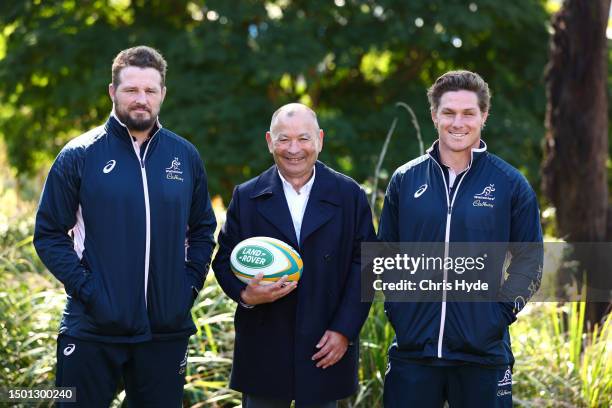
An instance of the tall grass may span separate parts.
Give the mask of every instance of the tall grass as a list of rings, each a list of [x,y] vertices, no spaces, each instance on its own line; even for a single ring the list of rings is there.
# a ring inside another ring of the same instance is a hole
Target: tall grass
[[[4,275],[5,284],[0,292],[0,309],[2,334],[0,338],[0,361],[2,361],[2,372],[1,381],[4,386],[15,385],[31,387],[51,383],[50,368],[55,358],[54,349],[48,346],[54,342],[57,335],[57,326],[64,297],[56,290],[47,288],[47,283],[42,281],[37,274],[29,274],[16,281],[12,275]]]
[[[584,332],[585,302],[575,302],[565,304],[549,303],[529,304],[521,313],[518,320],[510,329],[515,357],[513,393],[515,406],[530,407],[612,407],[612,314],[608,315],[605,321],[588,332]],[[393,338],[393,332],[385,317],[381,303],[375,303],[361,335],[362,350],[360,371],[361,391],[351,402],[350,406],[382,407],[382,388],[386,366],[386,351]]]
[[[235,406],[240,403],[240,395],[228,388],[228,381],[231,368],[234,336],[233,326],[234,302],[225,296],[213,278],[207,280],[207,283],[200,296],[201,301],[196,304],[192,312],[198,331],[190,340],[187,377],[187,383],[185,389],[185,402],[194,407],[214,407]]]
[[[522,313],[517,324],[511,326],[511,334],[514,342],[513,347],[517,361],[514,374],[516,402],[518,406],[533,407],[563,407],[567,406],[590,407],[612,407],[612,315],[608,315],[604,322],[596,326],[589,332],[583,332],[586,305],[583,301],[560,305],[553,302],[530,307]]]
[[[42,387],[54,385],[53,369],[55,361],[55,342],[64,296],[57,287],[36,272],[21,272],[17,275],[5,268],[10,261],[5,257],[0,257],[0,271],[3,283],[0,289],[0,359],[1,363],[0,388],[19,387]],[[43,407],[49,404],[38,404]]]
[[[48,273],[42,273],[31,268],[32,264],[27,259],[14,257],[20,251],[14,248],[9,251],[11,256],[0,256],[0,275],[2,279],[0,290],[0,389],[12,387],[46,387],[54,385],[55,351],[59,322],[65,301],[65,292]],[[227,383],[231,366],[233,346],[233,302],[223,295],[214,279],[209,279],[192,311],[198,331],[190,340],[184,402],[185,406],[214,408],[239,405],[239,394],[228,389]],[[123,405],[124,393],[119,393],[112,406],[119,407]],[[36,406],[50,406],[47,402]]]
[[[360,390],[355,397],[351,400],[350,405],[356,407],[378,407],[382,406],[382,390],[387,363],[387,350],[393,339],[394,333],[385,316],[382,302],[375,302],[372,307],[370,314],[362,330],[360,338],[360,367],[359,371],[360,385]]]

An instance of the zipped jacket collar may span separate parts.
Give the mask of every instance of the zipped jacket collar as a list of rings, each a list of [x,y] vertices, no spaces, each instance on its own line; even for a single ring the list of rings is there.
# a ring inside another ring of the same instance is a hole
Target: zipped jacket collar
[[[132,137],[126,125],[120,121],[116,114],[114,106],[104,127],[107,132],[116,136],[121,140],[129,143],[130,147],[133,142]],[[152,136],[159,132],[163,127],[160,122],[158,117],[150,133]]]
[[[487,146],[484,140],[481,139],[479,143],[479,148],[471,148],[471,157],[467,169],[471,168],[480,158],[487,155]],[[438,163],[440,167],[444,166],[440,159],[439,152],[439,138],[428,148],[426,152],[430,158]]]

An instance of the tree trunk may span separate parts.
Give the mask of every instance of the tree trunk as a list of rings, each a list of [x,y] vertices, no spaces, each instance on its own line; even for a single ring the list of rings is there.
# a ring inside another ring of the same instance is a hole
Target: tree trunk
[[[566,0],[552,22],[554,30],[550,48],[550,60],[546,72],[547,103],[545,157],[543,165],[543,190],[556,209],[558,234],[567,241],[591,243],[606,241],[609,202],[606,163],[608,156],[607,45],[606,30],[611,0]],[[605,285],[610,271],[605,268],[610,259],[599,259],[589,251],[579,251],[576,256],[586,272],[587,284],[594,287]],[[590,303],[587,307],[587,319],[592,323],[598,322],[605,313],[607,303]],[[575,276],[580,283],[583,276]],[[587,300],[592,299],[587,292]]]

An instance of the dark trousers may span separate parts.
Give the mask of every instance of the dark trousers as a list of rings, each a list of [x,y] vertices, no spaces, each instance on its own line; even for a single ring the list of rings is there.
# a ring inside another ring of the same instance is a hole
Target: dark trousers
[[[290,408],[292,400],[286,400],[255,396],[247,394],[243,394],[242,401],[242,408]],[[337,408],[337,401],[328,401],[323,403],[304,405],[296,403],[296,408]]]
[[[510,367],[500,368],[488,368],[465,365],[453,366],[434,366],[403,362],[392,360],[389,365],[384,384],[384,408],[440,408],[444,406],[444,402],[448,400],[449,408],[512,408],[512,376]]]
[[[64,335],[59,335],[57,345],[56,387],[76,387],[76,403],[57,404],[58,407],[68,407],[107,408],[113,400],[121,377],[125,387],[127,400],[129,407],[181,407],[185,374],[188,338],[187,337],[165,341],[151,341],[137,344],[95,342],[78,339]]]

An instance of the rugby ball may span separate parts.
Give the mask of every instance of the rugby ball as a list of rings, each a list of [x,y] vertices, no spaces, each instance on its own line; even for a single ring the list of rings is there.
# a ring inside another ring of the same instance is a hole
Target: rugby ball
[[[280,240],[268,237],[252,237],[242,241],[233,248],[230,258],[231,268],[236,277],[242,281],[247,283],[259,273],[264,273],[260,284],[272,284],[284,276],[288,276],[288,281],[298,281],[301,276],[303,268],[303,262],[300,256],[291,246]]]

